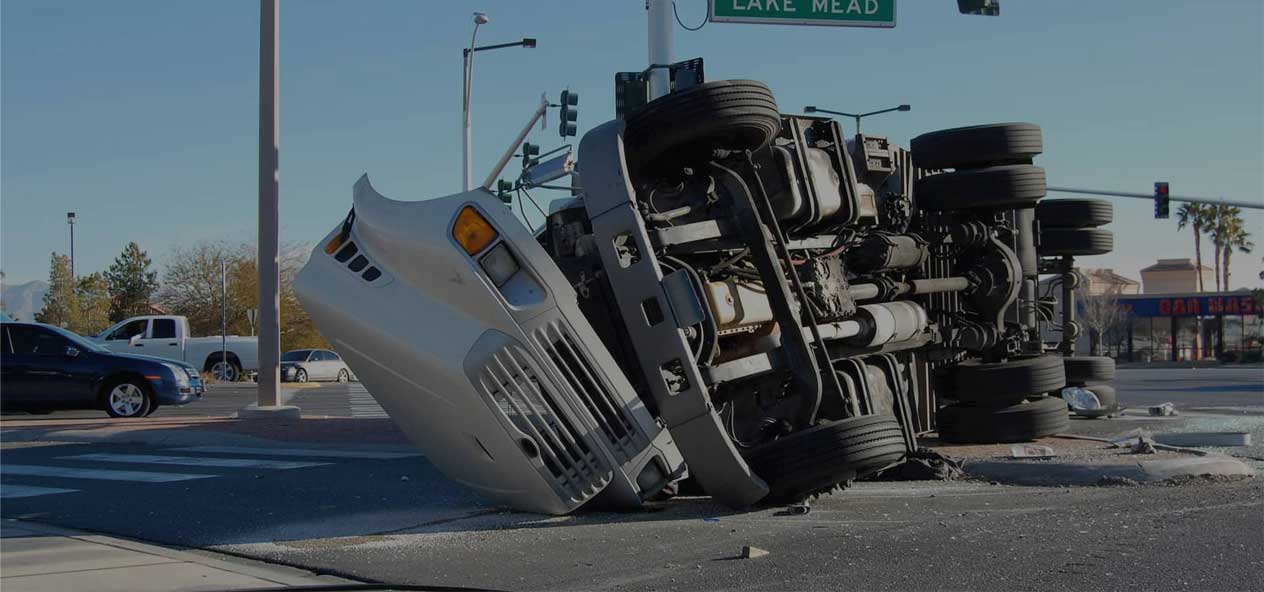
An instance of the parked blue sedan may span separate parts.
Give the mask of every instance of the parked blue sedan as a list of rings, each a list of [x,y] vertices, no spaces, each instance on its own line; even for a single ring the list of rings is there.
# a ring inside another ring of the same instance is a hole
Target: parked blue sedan
[[[189,364],[146,356],[114,353],[99,345],[72,332],[46,324],[5,322],[0,327],[0,409],[44,413],[56,410],[81,409],[102,409],[112,417],[145,417],[163,405],[184,405],[200,399],[204,390],[198,371]]]

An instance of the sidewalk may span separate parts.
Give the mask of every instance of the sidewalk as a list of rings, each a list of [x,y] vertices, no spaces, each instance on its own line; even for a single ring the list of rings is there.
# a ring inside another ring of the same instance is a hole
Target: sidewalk
[[[58,592],[66,590],[92,590],[98,592],[120,592],[220,590],[348,583],[356,582],[296,569],[204,552],[187,552],[121,539],[22,521],[6,520],[0,525],[0,587],[6,592]]]

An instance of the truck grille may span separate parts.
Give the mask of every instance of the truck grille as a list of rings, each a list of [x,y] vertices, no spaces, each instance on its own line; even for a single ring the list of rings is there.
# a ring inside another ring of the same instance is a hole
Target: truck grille
[[[553,321],[536,330],[533,335],[536,344],[547,354],[579,401],[594,419],[621,463],[631,459],[648,444],[648,440],[641,432],[634,421],[627,413],[627,406],[600,380],[589,361],[580,351],[566,327],[558,321]]]
[[[518,345],[510,345],[496,353],[480,375],[480,385],[484,392],[511,424],[530,439],[531,443],[522,445],[529,456],[539,457],[558,490],[576,501],[584,501],[599,492],[609,480],[610,471],[586,442],[583,434],[558,407],[547,385],[539,380],[529,354]]]

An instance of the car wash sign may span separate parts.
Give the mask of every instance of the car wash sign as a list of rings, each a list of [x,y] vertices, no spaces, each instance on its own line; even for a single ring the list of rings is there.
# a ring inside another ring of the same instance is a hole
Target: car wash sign
[[[876,27],[893,28],[896,23],[895,0],[709,0],[709,20],[713,22],[860,27]]]
[[[1131,315],[1137,317],[1184,317],[1230,315],[1260,315],[1262,311],[1251,294],[1231,293],[1213,293],[1215,294],[1153,297],[1135,297],[1119,298],[1119,304]]]

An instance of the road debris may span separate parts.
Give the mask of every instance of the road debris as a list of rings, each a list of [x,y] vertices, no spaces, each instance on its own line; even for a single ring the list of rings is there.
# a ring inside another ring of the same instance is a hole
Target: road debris
[[[1250,432],[1172,432],[1154,435],[1154,441],[1158,443],[1173,446],[1216,446],[1220,447],[1231,446],[1251,446]]]
[[[1173,403],[1168,402],[1158,405],[1149,407],[1149,414],[1152,416],[1164,417],[1169,416],[1176,416],[1178,413]]]
[[[1063,398],[1074,411],[1082,411],[1099,410],[1103,408],[1098,397],[1093,392],[1080,387],[1073,386],[1062,389],[1061,393]]]
[[[752,559],[764,557],[770,554],[768,551],[755,547],[747,545],[742,547],[742,549],[740,557],[744,559]]]
[[[1049,446],[1033,444],[1016,444],[1011,447],[1011,458],[1051,458],[1057,456],[1053,448]]]
[[[864,479],[868,481],[895,481],[954,480],[962,477],[964,473],[961,460],[950,457],[932,449],[920,448],[914,452],[907,455],[902,463],[884,470],[877,474]]]

